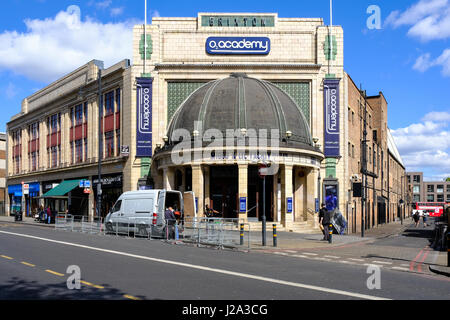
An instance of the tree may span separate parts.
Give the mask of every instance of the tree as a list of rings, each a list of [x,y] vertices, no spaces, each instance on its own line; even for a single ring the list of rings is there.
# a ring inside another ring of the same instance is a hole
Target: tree
[[[449,177],[445,180],[448,182],[450,182],[450,177]]]

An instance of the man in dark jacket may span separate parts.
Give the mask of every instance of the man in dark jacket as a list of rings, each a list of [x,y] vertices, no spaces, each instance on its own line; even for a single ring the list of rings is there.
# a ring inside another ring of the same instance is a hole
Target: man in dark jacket
[[[323,203],[322,205],[322,208],[319,213],[319,222],[323,227],[324,239],[323,237],[322,241],[328,241],[329,239],[329,235],[330,229],[329,231],[329,226],[331,222],[331,213],[326,207]]]
[[[173,239],[175,234],[174,226],[176,222],[176,217],[174,213],[174,211],[172,207],[167,207],[169,208],[165,211],[166,229],[166,235],[168,239]]]

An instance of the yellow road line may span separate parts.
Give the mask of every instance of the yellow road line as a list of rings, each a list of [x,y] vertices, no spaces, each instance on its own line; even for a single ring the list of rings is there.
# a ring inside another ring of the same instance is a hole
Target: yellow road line
[[[104,287],[102,286],[96,285],[86,281],[80,280],[80,284],[81,283],[85,285],[93,287],[99,289],[104,289]]]
[[[35,265],[30,263],[24,262],[20,262],[23,264],[30,267],[35,267]]]
[[[128,298],[126,299],[137,300],[142,300],[138,298],[130,295],[125,295],[122,297]]]
[[[1,257],[9,260],[13,260],[13,258],[8,256],[2,255],[1,256]]]
[[[44,270],[47,272],[58,276],[62,276],[61,277],[65,275],[51,270],[47,269],[48,270]]]

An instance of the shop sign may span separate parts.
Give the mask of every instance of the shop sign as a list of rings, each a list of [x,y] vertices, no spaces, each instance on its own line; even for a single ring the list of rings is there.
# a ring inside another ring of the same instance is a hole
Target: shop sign
[[[23,194],[25,195],[29,195],[29,184],[23,184]]]
[[[231,16],[219,15],[201,15],[201,23],[202,27],[264,27],[275,27],[275,16],[273,15],[256,16],[244,15],[235,15]]]
[[[340,118],[339,87],[340,79],[325,79],[324,82],[324,124],[325,130],[324,135],[325,139],[324,144],[324,151],[325,157],[330,158],[335,158],[340,157],[340,123],[339,116]]]
[[[289,197],[288,199],[287,197],[287,213],[292,213],[293,211],[293,198]]]
[[[124,157],[128,157],[130,153],[130,147],[127,145],[122,145],[121,148],[121,156]]]
[[[137,104],[136,108],[137,112],[136,141],[136,157],[152,157],[152,88],[153,78],[136,78],[137,84]]]
[[[270,53],[271,46],[271,42],[269,38],[265,37],[209,37],[206,41],[206,50],[208,54],[217,55],[219,54],[224,55],[266,55]]]

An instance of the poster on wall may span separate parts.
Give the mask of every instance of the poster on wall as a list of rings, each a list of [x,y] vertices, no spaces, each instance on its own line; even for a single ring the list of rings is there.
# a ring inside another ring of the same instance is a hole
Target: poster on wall
[[[324,153],[326,158],[335,158],[340,157],[340,118],[340,104],[339,100],[340,96],[339,91],[339,87],[340,79],[324,79],[324,126],[325,130],[324,135]]]
[[[152,88],[153,78],[136,78],[137,86],[137,97],[136,108],[137,112],[136,133],[136,157],[152,157]]]

